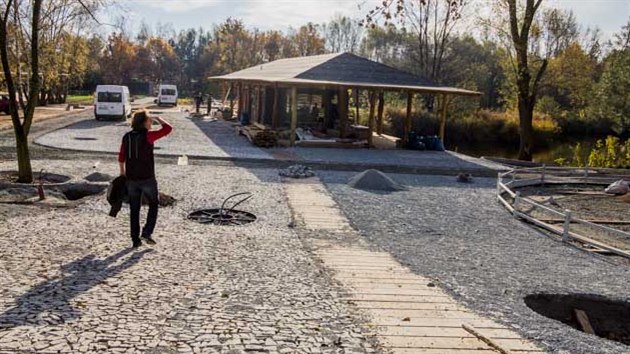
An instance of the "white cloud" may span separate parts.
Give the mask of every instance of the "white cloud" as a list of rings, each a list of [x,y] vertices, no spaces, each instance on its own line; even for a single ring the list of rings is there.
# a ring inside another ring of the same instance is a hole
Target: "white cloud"
[[[363,12],[358,9],[359,1],[354,0],[258,0],[251,1],[239,1],[238,12],[238,17],[242,18],[246,24],[264,28],[299,26],[308,22],[319,23],[328,21],[336,14],[358,17]]]
[[[226,2],[219,0],[157,0],[139,1],[135,0],[134,2],[138,3],[142,3],[142,5],[148,6],[160,9],[166,11],[172,11],[183,12],[207,7],[218,6]]]

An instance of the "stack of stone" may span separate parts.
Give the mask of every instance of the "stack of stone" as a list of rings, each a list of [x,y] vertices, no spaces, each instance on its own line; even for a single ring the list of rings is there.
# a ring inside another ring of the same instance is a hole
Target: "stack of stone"
[[[307,166],[301,165],[293,165],[283,170],[280,170],[279,175],[283,177],[294,178],[307,178],[312,177],[315,175],[311,168]]]

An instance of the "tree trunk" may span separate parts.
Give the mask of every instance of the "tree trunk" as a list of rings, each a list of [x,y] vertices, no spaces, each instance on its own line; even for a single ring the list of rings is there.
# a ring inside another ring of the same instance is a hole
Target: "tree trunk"
[[[16,149],[18,164],[18,182],[23,183],[31,183],[33,179],[32,169],[27,136],[21,126],[14,129],[15,133],[16,141]]]
[[[518,101],[519,119],[519,130],[520,142],[518,160],[531,161],[533,157],[534,136],[532,123],[533,121],[533,105],[529,104],[520,97]]]

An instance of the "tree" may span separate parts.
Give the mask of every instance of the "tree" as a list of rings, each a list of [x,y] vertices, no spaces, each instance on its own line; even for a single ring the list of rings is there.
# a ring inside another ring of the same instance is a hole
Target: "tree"
[[[615,47],[604,61],[604,68],[601,79],[596,86],[593,102],[591,107],[593,115],[599,119],[612,121],[615,125],[618,133],[627,134],[630,130],[630,47],[627,40],[630,27],[630,23],[623,27],[621,32],[616,35]]]
[[[100,65],[105,82],[111,84],[122,84],[124,79],[132,78],[136,72],[137,64],[137,48],[123,33],[114,33],[109,36],[103,56],[101,58]]]
[[[454,28],[462,17],[463,10],[468,2],[464,0],[384,0],[381,4],[372,9],[361,23],[365,26],[376,27],[379,20],[384,18],[385,26],[389,25],[393,19],[397,18],[401,24],[409,26],[415,40],[415,44],[407,54],[414,62],[415,71],[425,78],[435,82],[441,82],[443,64]]]
[[[524,11],[520,11],[517,0],[504,0],[507,4],[509,16],[509,30],[516,58],[516,74],[517,104],[519,115],[519,133],[520,137],[519,152],[518,159],[531,161],[533,154],[534,135],[532,123],[539,85],[548,64],[548,60],[544,57],[536,70],[530,62],[530,37],[533,23],[537,12],[543,0],[526,0]]]
[[[327,51],[334,53],[343,52],[357,53],[360,49],[360,45],[363,34],[363,29],[358,21],[345,16],[336,15],[330,22],[322,24],[322,30],[324,37]]]
[[[10,24],[9,19],[11,14],[12,6],[18,7],[18,1],[7,0],[4,4],[0,21],[0,58],[4,73],[9,96],[9,105],[11,118],[16,139],[16,146],[18,165],[18,182],[27,183],[31,183],[33,179],[32,169],[28,144],[28,136],[34,116],[34,110],[38,100],[38,94],[40,86],[39,69],[39,43],[42,0],[32,0],[30,22],[31,20],[30,33],[30,83],[29,96],[21,119],[19,109],[17,102],[17,89],[14,79],[9,60],[8,33]]]
[[[298,56],[310,56],[325,53],[325,41],[320,35],[319,30],[319,26],[310,22],[302,26],[292,34],[289,37],[295,48]]]
[[[541,94],[546,94],[552,97],[564,110],[580,110],[586,107],[592,94],[593,88],[595,81],[595,73],[597,62],[586,52],[582,48],[579,43],[575,42],[568,45],[558,56],[554,57],[549,60],[548,71],[543,80],[543,84],[541,90]]]

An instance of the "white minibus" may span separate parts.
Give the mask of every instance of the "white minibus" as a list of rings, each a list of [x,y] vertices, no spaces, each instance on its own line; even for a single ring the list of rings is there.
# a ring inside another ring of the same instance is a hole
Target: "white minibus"
[[[112,85],[98,85],[94,97],[94,111],[96,120],[109,119],[124,120],[131,115],[131,99],[128,87],[126,86]]]
[[[170,105],[177,106],[177,101],[178,95],[177,86],[173,85],[161,84],[159,87],[158,98],[157,100],[158,106],[166,105]]]

